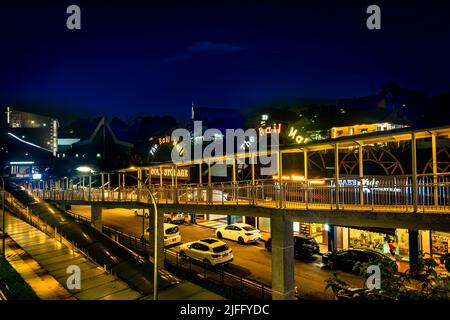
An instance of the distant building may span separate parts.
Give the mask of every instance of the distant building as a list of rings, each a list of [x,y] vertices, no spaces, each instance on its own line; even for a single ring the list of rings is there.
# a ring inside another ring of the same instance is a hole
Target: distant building
[[[385,122],[383,123],[362,124],[348,125],[350,126],[332,127],[329,131],[329,137],[333,139],[344,136],[358,135],[372,132],[383,131],[387,131],[406,127],[408,126],[395,124]]]
[[[68,170],[72,170],[78,166],[87,165],[97,169],[109,169],[124,166],[129,159],[133,149],[134,144],[118,139],[106,120],[103,116],[99,120],[95,128],[89,137],[85,139],[73,138],[69,138],[65,137],[60,139],[62,146],[57,155],[58,159],[66,162],[66,166]]]
[[[26,144],[49,151],[55,156],[58,150],[58,120],[49,117],[13,109],[10,107],[6,107],[6,118],[8,129],[7,134],[19,141]]]

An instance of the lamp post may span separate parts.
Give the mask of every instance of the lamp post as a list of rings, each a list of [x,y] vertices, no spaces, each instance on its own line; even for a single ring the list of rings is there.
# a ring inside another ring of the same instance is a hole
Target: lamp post
[[[156,201],[152,193],[150,188],[146,185],[144,181],[132,175],[126,173],[122,173],[123,177],[128,176],[134,179],[140,183],[140,184],[145,186],[150,196],[154,209],[154,281],[153,296],[154,300],[158,300],[158,262],[159,258],[158,253],[158,233],[157,235],[158,223],[157,219],[158,213],[156,203]],[[89,173],[91,174],[95,172],[89,167],[85,166],[80,167],[76,168],[77,171],[85,173]],[[121,173],[116,171],[112,173]],[[145,236],[145,231],[144,234]]]
[[[6,239],[5,228],[5,222],[6,218],[5,213],[5,185],[3,176],[0,176],[0,177],[2,181],[2,257],[4,261],[5,259],[5,249],[6,247],[5,243]]]
[[[158,300],[158,262],[159,258],[158,251],[158,218],[157,220],[158,213],[157,209],[156,200],[150,188],[146,185],[144,181],[130,174],[123,173],[124,176],[128,176],[138,181],[141,185],[145,186],[150,196],[154,209],[154,281],[153,296],[154,300]],[[145,214],[143,218],[145,220]],[[144,234],[145,237],[145,231]]]

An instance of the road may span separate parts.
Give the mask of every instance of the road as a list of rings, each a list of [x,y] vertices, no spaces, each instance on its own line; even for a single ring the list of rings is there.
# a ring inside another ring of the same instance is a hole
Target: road
[[[234,261],[226,267],[226,270],[263,283],[270,286],[272,273],[271,258],[271,253],[266,250],[263,242],[255,244],[240,245],[233,241],[225,240],[232,249],[234,254]],[[325,292],[325,280],[329,278],[332,272],[324,268],[320,256],[314,256],[307,260],[295,260],[295,282],[298,289],[299,297],[305,299],[334,299],[331,291]],[[122,209],[103,209],[103,224],[128,234],[141,237],[142,232],[142,216],[134,216],[134,210]],[[214,237],[214,230],[207,227],[192,224],[180,225],[180,231],[183,242],[188,242],[207,237]],[[365,283],[360,278],[354,275],[342,272],[338,272],[342,278],[353,286],[361,287]],[[90,206],[72,206],[72,212],[90,218]],[[179,246],[175,246],[170,248],[175,251],[179,251]],[[148,219],[146,219],[146,228],[148,225]]]

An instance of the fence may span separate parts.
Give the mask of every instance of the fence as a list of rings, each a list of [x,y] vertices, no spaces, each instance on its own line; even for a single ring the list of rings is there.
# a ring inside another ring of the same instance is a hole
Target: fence
[[[238,298],[243,299],[247,298],[256,299],[271,299],[271,288],[263,283],[252,280],[242,276],[227,272],[221,267],[210,266],[200,261],[186,260],[182,259],[178,252],[165,248],[164,253],[165,268],[184,277],[207,286],[213,290],[220,290],[220,293],[231,298]],[[128,248],[147,256],[152,249],[148,243],[135,236],[129,235],[109,227],[103,226],[103,232],[112,239]]]
[[[133,187],[109,189],[105,188],[55,189],[48,190],[34,189],[35,194],[44,199],[82,201],[151,202],[149,192],[152,192],[158,204],[170,204],[174,203],[187,204],[253,205],[277,208],[303,209],[360,210],[372,211],[379,210],[392,210],[396,212],[412,212],[414,208],[414,195],[416,199],[417,212],[433,212],[437,211],[448,212],[450,208],[450,174],[440,174],[435,176],[429,175],[419,175],[415,181],[411,176],[391,176],[356,178],[327,179],[303,181],[286,181],[280,182],[272,180],[244,181],[233,183],[215,183],[207,186],[189,184],[176,186],[162,185],[153,185],[150,189]]]

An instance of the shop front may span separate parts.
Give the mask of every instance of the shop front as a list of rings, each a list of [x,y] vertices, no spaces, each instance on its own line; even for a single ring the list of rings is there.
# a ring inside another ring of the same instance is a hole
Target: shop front
[[[432,252],[433,256],[441,256],[445,254],[450,253],[449,249],[450,249],[449,245],[450,241],[450,233],[431,231],[431,236]]]
[[[370,249],[394,257],[396,260],[409,261],[409,245],[408,230],[404,229],[389,229],[367,228],[343,228],[343,234],[348,233],[348,247],[351,248]]]

